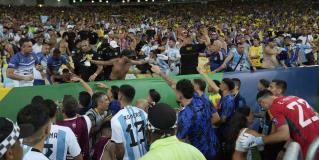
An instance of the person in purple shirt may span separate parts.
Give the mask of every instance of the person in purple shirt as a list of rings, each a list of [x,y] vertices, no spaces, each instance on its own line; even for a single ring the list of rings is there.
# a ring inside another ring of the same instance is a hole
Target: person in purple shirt
[[[60,68],[63,64],[67,66],[67,67],[72,73],[74,72],[73,69],[69,63],[69,62],[66,57],[61,55],[61,53],[59,49],[55,49],[54,48],[53,53],[51,57],[50,55],[47,61],[47,76],[50,83],[52,83],[51,78],[52,75],[59,75],[59,70]]]
[[[90,149],[89,140],[89,134],[91,130],[92,124],[92,123],[88,116],[84,115],[83,116],[79,116],[77,115],[78,105],[78,101],[73,97],[69,95],[65,95],[63,99],[62,106],[63,121],[57,121],[57,125],[65,126],[71,128],[71,129],[74,133],[76,136],[81,149],[81,151],[83,155],[83,159],[87,160],[90,156],[90,152],[89,147]]]
[[[33,86],[34,74],[34,68],[38,69],[36,70],[41,70],[41,65],[39,65],[39,62],[37,57],[32,51],[32,44],[31,40],[24,38],[22,38],[19,42],[19,43],[21,47],[21,51],[14,55],[10,60],[7,71],[6,70],[7,77],[13,80],[14,80],[14,87]]]

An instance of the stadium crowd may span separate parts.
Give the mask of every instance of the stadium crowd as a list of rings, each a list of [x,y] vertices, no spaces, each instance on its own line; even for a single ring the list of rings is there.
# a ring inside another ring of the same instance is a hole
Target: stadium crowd
[[[153,159],[160,160],[197,160],[260,159],[267,160],[281,158],[291,140],[300,143],[304,158],[312,141],[319,136],[319,122],[318,113],[302,98],[285,95],[288,86],[285,81],[277,79],[270,81],[263,79],[259,80],[257,97],[258,109],[247,105],[244,97],[240,95],[241,81],[237,78],[225,78],[219,81],[208,78],[208,72],[235,72],[294,67],[318,64],[319,42],[319,11],[314,9],[317,5],[312,1],[296,1],[290,2],[282,1],[277,4],[247,2],[239,4],[218,2],[205,5],[195,4],[190,5],[184,4],[146,7],[138,6],[105,8],[97,6],[90,6],[69,8],[33,7],[1,7],[0,29],[2,82],[6,86],[17,87],[61,83],[80,83],[84,89],[76,98],[70,95],[65,95],[61,103],[38,96],[33,97],[28,104],[17,113],[16,123],[4,117],[0,117],[0,159],[51,160],[73,159],[80,160],[108,160],[117,159],[132,160],[136,159],[149,160]],[[136,93],[133,85],[109,86],[98,81],[97,85],[105,92],[96,92],[88,85],[87,81],[122,80],[136,77],[133,73],[148,74],[161,77],[174,90],[178,106],[170,106],[161,100],[161,93],[153,89],[149,90],[148,96],[133,103]],[[169,77],[173,75],[198,74],[203,78],[189,80],[183,79],[176,82]],[[200,66],[199,57],[208,59]],[[258,124],[253,123],[258,119]]]
[[[136,77],[136,73],[150,74],[150,64],[160,65],[162,71],[169,75],[180,75],[197,73],[198,57],[205,57],[203,62],[209,71],[213,72],[228,71],[252,71],[265,68],[269,69],[293,67],[318,64],[318,48],[319,42],[318,31],[319,13],[315,8],[318,4],[312,1],[302,2],[298,1],[292,2],[283,1],[274,7],[269,3],[245,3],[241,4],[231,3],[216,3],[204,5],[196,4],[187,5],[147,6],[111,7],[107,9],[100,6],[91,6],[69,8],[31,7],[12,7],[2,6],[0,26],[2,79],[6,87],[14,87],[69,82],[73,75],[79,76],[86,81],[127,79]],[[24,63],[18,63],[23,59]]]

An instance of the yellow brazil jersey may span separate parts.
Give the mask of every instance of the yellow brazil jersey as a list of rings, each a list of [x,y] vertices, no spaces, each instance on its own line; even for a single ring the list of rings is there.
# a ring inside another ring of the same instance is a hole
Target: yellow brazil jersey
[[[252,64],[253,66],[257,67],[261,67],[261,63],[260,61],[262,54],[262,46],[257,46],[259,47],[252,46],[251,48],[250,46],[249,53],[249,57],[251,58]],[[256,57],[257,58],[252,58],[252,57]]]
[[[213,103],[213,107],[214,106],[216,110],[219,110],[221,106],[220,107],[220,103],[221,95],[217,93],[218,94],[213,94],[209,96],[209,100]]]

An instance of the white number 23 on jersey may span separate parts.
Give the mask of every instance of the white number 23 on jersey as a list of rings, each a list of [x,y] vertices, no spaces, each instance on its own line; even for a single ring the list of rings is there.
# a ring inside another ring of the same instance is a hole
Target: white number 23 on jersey
[[[319,119],[317,115],[312,117],[309,119],[305,120],[304,117],[304,113],[303,109],[301,105],[305,105],[308,107],[306,108],[311,108],[309,104],[304,100],[302,99],[297,99],[299,100],[290,103],[286,106],[288,109],[295,110],[295,106],[297,106],[299,115],[299,123],[302,128],[306,127],[307,126],[313,122],[318,120]]]

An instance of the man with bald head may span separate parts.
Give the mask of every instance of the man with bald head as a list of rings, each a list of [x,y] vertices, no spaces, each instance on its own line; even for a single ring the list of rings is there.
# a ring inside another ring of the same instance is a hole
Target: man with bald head
[[[209,58],[209,62],[208,62],[210,66],[210,70],[213,71],[221,66],[225,58],[225,54],[224,56],[221,50],[222,44],[222,42],[218,40],[214,40],[216,41],[213,41],[211,45],[208,46],[208,49],[206,54]]]

